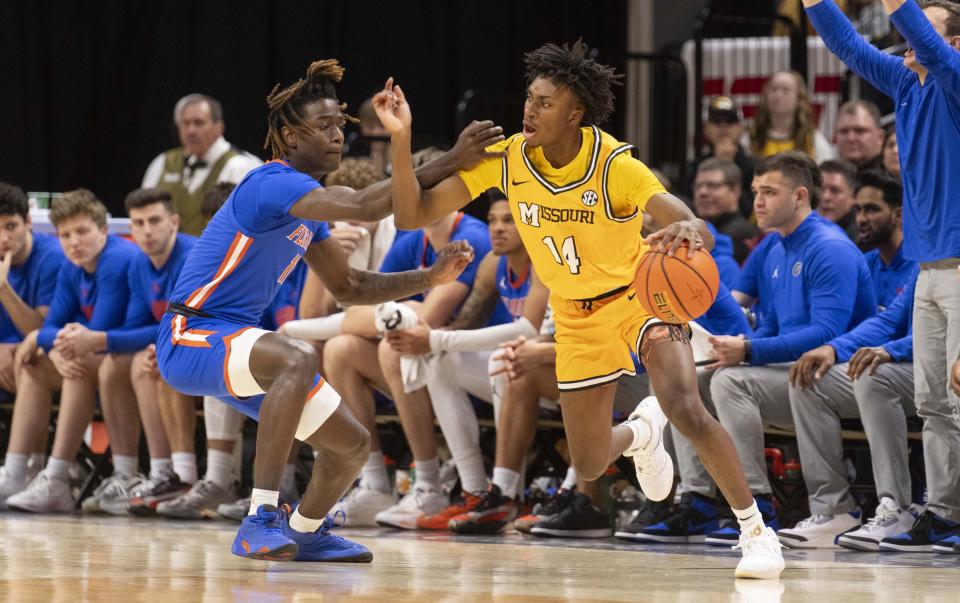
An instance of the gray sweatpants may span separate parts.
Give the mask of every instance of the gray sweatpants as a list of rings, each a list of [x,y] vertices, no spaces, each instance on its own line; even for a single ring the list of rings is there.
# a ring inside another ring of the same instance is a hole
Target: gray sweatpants
[[[738,366],[719,369],[714,376],[710,386],[711,396],[720,422],[732,438],[745,473],[751,492],[755,494],[768,494],[772,492],[768,478],[764,452],[764,427],[770,425],[786,428],[794,426],[790,409],[788,376],[790,363],[764,366]]]
[[[676,470],[680,477],[681,482],[685,491],[695,492],[704,496],[716,497],[716,485],[712,478],[705,468],[690,441],[674,427],[671,425],[670,433],[672,437]],[[698,367],[697,372],[698,389],[705,407],[712,415],[716,416],[710,393],[710,384],[715,372]]]
[[[913,366],[909,363],[889,363],[879,365],[874,375],[864,374],[854,383],[847,376],[847,364],[836,365],[811,387],[803,390],[790,387],[789,394],[796,430],[803,475],[807,487],[811,514],[835,515],[855,510],[858,505],[850,493],[843,458],[841,419],[861,418],[869,442],[873,471],[878,497],[890,497],[903,509],[911,503],[911,484],[908,461],[906,418],[916,414],[913,401]]]
[[[915,398],[918,415],[924,419],[923,442],[928,493],[928,509],[953,521],[960,521],[960,399],[949,390],[949,371],[954,361],[960,357],[960,279],[957,268],[960,264],[960,259],[954,258],[922,265],[917,283],[913,315]]]

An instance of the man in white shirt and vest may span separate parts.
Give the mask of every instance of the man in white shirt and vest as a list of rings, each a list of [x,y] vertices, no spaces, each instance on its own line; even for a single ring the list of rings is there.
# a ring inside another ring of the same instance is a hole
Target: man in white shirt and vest
[[[181,232],[199,236],[205,223],[201,211],[201,201],[208,188],[219,182],[239,183],[248,171],[262,164],[260,159],[231,145],[223,136],[224,131],[223,110],[219,101],[206,95],[195,93],[181,98],[176,104],[174,110],[174,120],[181,146],[160,154],[151,162],[143,178],[142,187],[152,187],[169,191],[172,195],[174,208],[181,218]]]

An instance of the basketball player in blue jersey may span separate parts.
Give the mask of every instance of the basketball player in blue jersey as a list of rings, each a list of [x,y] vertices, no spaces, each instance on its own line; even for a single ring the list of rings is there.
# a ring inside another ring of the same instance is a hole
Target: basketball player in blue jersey
[[[195,395],[213,395],[262,423],[258,433],[254,483],[249,515],[243,520],[231,550],[236,555],[260,559],[369,562],[373,555],[364,547],[329,534],[330,523],[324,517],[357,474],[367,456],[369,435],[340,403],[340,396],[318,375],[318,356],[312,345],[255,327],[280,287],[303,257],[338,299],[346,303],[370,304],[404,297],[453,280],[472,259],[472,249],[460,241],[445,246],[432,268],[388,275],[350,269],[341,246],[329,238],[325,220],[376,220],[390,213],[394,184],[377,185],[358,192],[340,187],[323,188],[317,180],[339,166],[346,116],[334,90],[344,71],[335,59],[311,63],[305,78],[282,90],[278,85],[268,97],[268,141],[275,160],[247,174],[209,224],[191,254],[177,284],[157,339],[157,360],[162,375],[176,390]],[[278,507],[278,487],[289,450],[295,438],[310,444],[317,452],[313,475],[299,507],[290,514]],[[458,168],[464,156],[472,163],[484,156],[482,143],[499,138],[499,131],[488,124],[473,124],[450,153],[423,167],[419,177],[433,184]],[[395,133],[393,143],[408,151],[403,158],[409,163],[410,115],[381,101],[378,116],[394,111],[406,126]]]

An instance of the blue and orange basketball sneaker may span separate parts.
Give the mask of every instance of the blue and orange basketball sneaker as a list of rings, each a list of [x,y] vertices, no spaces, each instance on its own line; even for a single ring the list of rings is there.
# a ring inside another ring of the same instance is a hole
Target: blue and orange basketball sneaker
[[[282,561],[290,561],[296,558],[298,551],[298,544],[285,534],[286,518],[283,511],[271,505],[261,505],[257,510],[257,514],[244,517],[231,548],[232,553],[242,557],[265,560]]]
[[[328,514],[318,530],[312,533],[305,533],[296,531],[289,526],[290,507],[284,505],[285,513],[282,514],[282,534],[297,546],[296,561],[338,562],[367,563],[372,562],[373,555],[366,547],[329,533],[335,519]]]

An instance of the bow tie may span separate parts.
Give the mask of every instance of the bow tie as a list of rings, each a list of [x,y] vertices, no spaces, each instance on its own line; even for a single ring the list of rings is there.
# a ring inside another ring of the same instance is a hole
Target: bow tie
[[[191,174],[198,169],[206,168],[209,165],[207,161],[198,158],[191,163],[186,163],[185,167]]]

